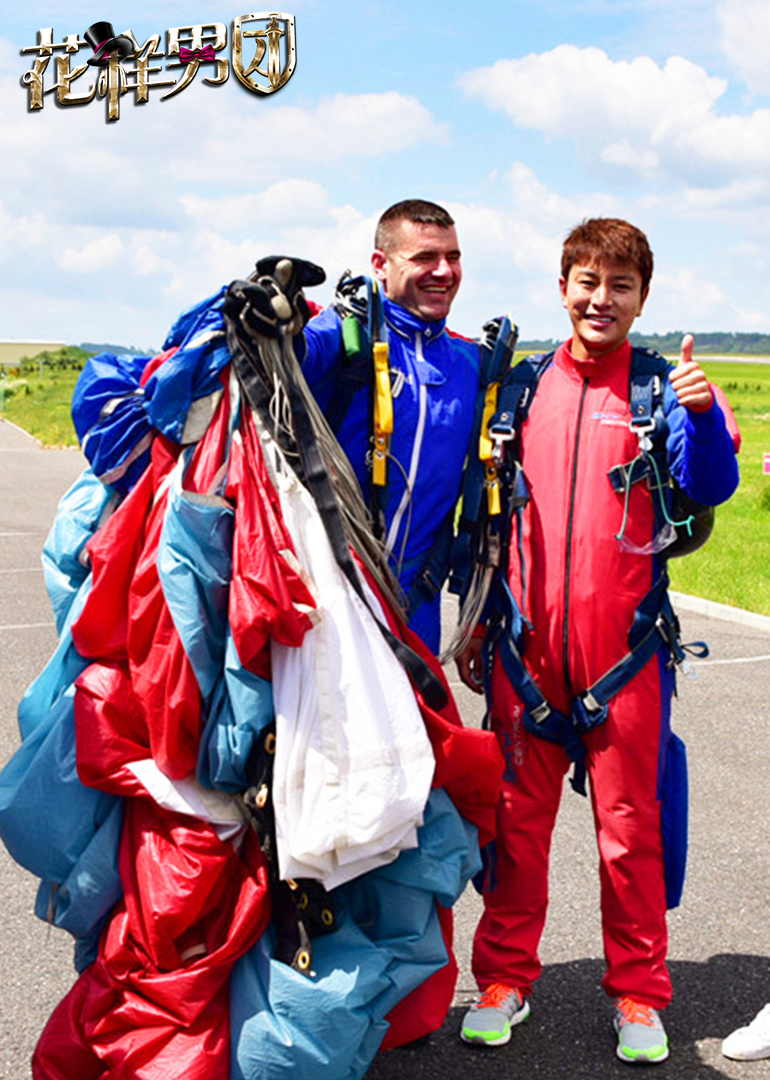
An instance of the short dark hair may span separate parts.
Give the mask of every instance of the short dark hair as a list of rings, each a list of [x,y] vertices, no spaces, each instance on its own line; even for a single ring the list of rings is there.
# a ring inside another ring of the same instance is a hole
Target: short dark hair
[[[561,275],[566,280],[572,267],[577,264],[589,264],[595,260],[605,261],[628,262],[636,267],[642,279],[642,294],[648,290],[653,271],[653,255],[646,236],[641,230],[622,219],[610,218],[593,218],[584,220],[569,233],[563,245],[561,265]]]
[[[393,233],[397,224],[405,220],[420,224],[434,224],[444,228],[452,227],[455,223],[450,214],[443,207],[429,201],[417,199],[407,199],[390,206],[381,216],[376,227],[374,244],[376,249],[387,251],[393,240]]]

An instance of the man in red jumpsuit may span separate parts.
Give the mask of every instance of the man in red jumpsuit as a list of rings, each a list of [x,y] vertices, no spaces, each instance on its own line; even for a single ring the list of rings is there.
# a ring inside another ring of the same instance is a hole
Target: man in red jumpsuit
[[[628,495],[614,491],[607,472],[639,454],[638,436],[629,428],[631,351],[628,335],[647,298],[653,259],[644,233],[622,220],[596,219],[583,222],[566,238],[559,287],[574,330],[547,366],[520,432],[519,455],[531,498],[509,543],[508,585],[527,622],[520,649],[527,671],[551,706],[570,717],[576,700],[627,653],[635,612],[658,578],[662,567],[656,536],[654,497],[648,482],[628,484]],[[583,736],[600,859],[601,909],[607,971],[602,984],[614,1001],[619,1058],[630,1063],[658,1063],[668,1056],[668,1041],[658,1012],[671,1002],[671,985],[666,964],[667,940],[661,790],[672,740],[669,721],[673,681],[670,650],[660,648],[610,700],[606,719]],[[525,705],[512,687],[498,648],[492,653],[490,719],[509,764],[498,804],[498,839],[485,886],[484,912],[475,936],[472,967],[482,994],[463,1019],[461,1039],[492,1047],[509,1041],[512,1027],[530,1013],[529,997],[541,967],[537,951],[546,916],[550,842],[569,760],[564,747],[532,735],[524,723]],[[683,340],[681,361],[663,380],[663,408],[668,426],[666,457],[671,475],[692,499],[714,506],[730,497],[738,482],[734,444],[723,412],[702,369],[692,358],[692,337]],[[465,682],[480,681],[478,641],[458,661]]]

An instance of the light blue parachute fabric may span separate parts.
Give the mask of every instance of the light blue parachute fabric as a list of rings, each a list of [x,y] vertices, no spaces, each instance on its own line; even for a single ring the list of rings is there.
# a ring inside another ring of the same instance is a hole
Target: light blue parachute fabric
[[[197,772],[198,779],[204,786],[235,793],[248,787],[247,764],[258,733],[274,718],[272,684],[242,667],[227,623],[229,582],[231,578],[234,509],[218,496],[201,496],[181,489],[181,470],[173,476],[158,550],[158,568],[165,600],[201,690],[203,727]]]
[[[476,829],[462,819],[444,790],[433,790],[427,805],[424,824],[418,829],[419,849],[402,853],[394,863],[361,876],[331,892],[338,927],[333,933],[313,940],[313,977],[303,976],[270,956],[271,938],[267,934],[236,966],[230,980],[231,1043],[231,1080],[284,1080],[288,1070],[296,1080],[361,1080],[387,1031],[386,1016],[399,1001],[448,962],[435,903],[453,904],[480,865]]]
[[[182,485],[184,460],[172,473],[166,510],[159,543],[157,565],[165,599],[204,698],[209,697],[223,668],[228,609],[228,593],[232,570],[232,549],[234,526],[234,509],[220,496],[184,491]]]
[[[234,970],[230,980],[230,1012],[231,1050],[230,1080],[351,1080],[364,1074],[375,1055],[388,1027],[378,1015],[377,1001],[390,987],[387,952],[377,947],[340,907],[337,912],[338,929],[314,943],[313,977],[305,976],[271,957],[271,935],[267,932]]]
[[[22,741],[26,740],[45,718],[61,697],[68,693],[73,683],[90,663],[77,652],[72,639],[70,627],[81,611],[91,587],[91,578],[89,574],[73,598],[66,615],[57,647],[47,665],[26,691],[18,707],[18,722]]]
[[[117,869],[117,852],[122,819],[122,799],[84,786],[77,776],[74,723],[74,686],[69,686],[39,718],[0,775],[0,836],[14,859],[41,880],[35,910],[40,918],[70,931],[76,938],[88,939],[90,949],[95,946],[104,918],[123,892]]]
[[[122,819],[122,799],[83,786],[77,774],[74,723],[74,682],[90,663],[75,650],[70,628],[81,612],[91,588],[91,576],[77,556],[107,510],[110,495],[88,469],[61,501],[57,517],[46,544],[46,578],[60,633],[59,643],[49,662],[27,690],[17,710],[22,744],[0,774],[0,836],[15,860],[41,879],[34,911],[43,920],[66,929],[76,937],[76,965],[79,969],[93,958],[104,919],[123,891],[116,866]]]
[[[249,786],[248,763],[259,734],[274,718],[274,703],[271,683],[243,667],[228,627],[226,642],[224,678],[218,680],[210,697],[204,704],[204,728],[202,733],[197,770],[198,780],[205,786],[235,793],[245,790]]]
[[[93,468],[88,467],[60,499],[56,517],[47,537],[43,551],[43,565],[46,587],[56,623],[57,633],[61,635],[71,606],[78,591],[90,572],[87,563],[83,558],[85,545],[94,534],[117,500],[116,496],[102,484],[95,474]]]

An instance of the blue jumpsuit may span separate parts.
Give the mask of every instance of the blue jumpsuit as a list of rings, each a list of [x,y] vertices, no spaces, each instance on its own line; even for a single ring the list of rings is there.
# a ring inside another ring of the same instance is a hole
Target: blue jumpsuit
[[[421,571],[441,525],[459,498],[463,465],[468,452],[479,380],[480,351],[477,344],[448,332],[444,321],[426,322],[385,297],[384,307],[393,399],[394,425],[388,465],[388,486],[384,509],[387,543],[393,569],[406,594]],[[308,350],[302,369],[321,407],[326,411],[333,399],[340,371],[341,319],[331,307],[310,321],[304,330]],[[355,395],[336,435],[350,460],[364,492],[368,489],[367,459],[372,427],[368,387],[362,387]],[[436,653],[440,645],[440,597],[417,607],[409,625]]]

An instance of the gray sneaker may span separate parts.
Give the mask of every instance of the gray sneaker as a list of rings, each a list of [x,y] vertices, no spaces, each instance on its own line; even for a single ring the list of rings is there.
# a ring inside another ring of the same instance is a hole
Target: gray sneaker
[[[668,1040],[660,1016],[654,1008],[640,1003],[629,997],[621,997],[616,1000],[613,1024],[618,1037],[617,1055],[622,1061],[632,1064],[656,1064],[665,1060],[669,1055]]]
[[[530,1013],[530,1006],[518,989],[496,982],[483,991],[478,1001],[473,1004],[464,1016],[459,1036],[464,1042],[486,1046],[499,1046],[507,1043],[511,1036],[511,1028],[527,1018]]]

